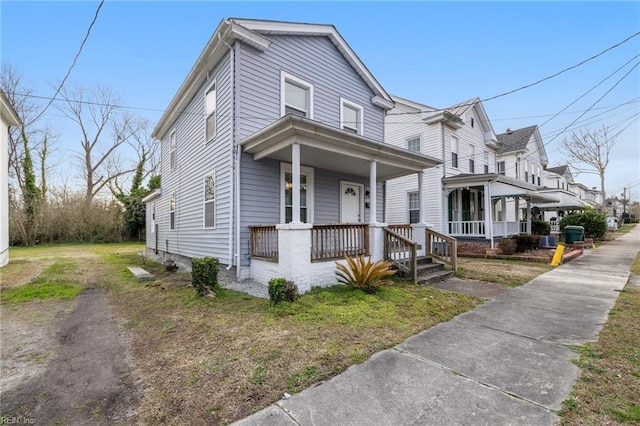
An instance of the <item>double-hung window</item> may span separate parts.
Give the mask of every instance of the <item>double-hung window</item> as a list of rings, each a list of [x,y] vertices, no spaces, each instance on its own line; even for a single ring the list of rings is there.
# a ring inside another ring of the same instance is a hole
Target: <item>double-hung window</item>
[[[489,173],[489,152],[485,151],[484,152],[484,173],[487,174]]]
[[[418,223],[420,218],[419,216],[420,212],[419,200],[419,196],[418,192],[410,192],[406,195],[408,196],[408,201],[409,223],[411,224]]]
[[[216,131],[216,86],[214,82],[209,88],[206,93],[205,101],[206,117],[206,142],[210,141],[215,137]]]
[[[204,205],[203,207],[204,217],[204,228],[215,228],[215,178],[214,174],[211,174],[204,177],[204,197],[203,201]]]
[[[470,149],[469,168],[469,173],[475,173],[475,146],[471,145],[470,144]]]
[[[363,135],[363,107],[340,97],[341,105],[341,127],[342,129],[353,133]]]
[[[169,210],[170,214],[170,229],[173,230],[175,229],[175,211],[176,205],[175,192],[172,192],[170,196],[170,206]]]
[[[170,168],[173,169],[176,167],[177,160],[176,153],[176,132],[174,129],[170,134]]]
[[[283,71],[281,73],[281,115],[291,114],[313,119],[313,86],[309,83],[302,80]]]
[[[502,175],[506,175],[506,172],[505,161],[499,161],[501,162],[497,162],[496,167],[497,165],[497,173]]]
[[[451,136],[451,157],[452,167],[457,168],[458,168],[458,146],[459,148],[458,138]]]
[[[406,140],[406,146],[407,150],[414,152],[418,152],[418,154],[421,150],[421,141],[420,136],[416,136],[418,137],[413,137]]]

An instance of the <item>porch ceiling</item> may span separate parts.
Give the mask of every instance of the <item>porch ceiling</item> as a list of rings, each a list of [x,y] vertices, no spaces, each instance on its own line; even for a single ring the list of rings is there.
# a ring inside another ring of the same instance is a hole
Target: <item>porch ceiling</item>
[[[533,203],[558,203],[559,199],[552,195],[547,194],[538,190],[536,186],[525,182],[498,174],[492,173],[487,174],[464,174],[443,178],[442,181],[446,189],[450,189],[470,187],[487,184],[490,185],[491,198],[523,198],[528,199]]]
[[[300,144],[300,164],[354,175],[368,177],[370,172],[370,161],[377,160],[377,180],[382,181],[419,172],[438,165],[441,161],[431,157],[416,153],[384,143],[377,142],[362,136],[353,134],[309,119],[291,115],[287,115],[267,127],[240,142],[243,151],[252,154],[256,162],[266,157],[291,163],[291,145],[295,143]]]

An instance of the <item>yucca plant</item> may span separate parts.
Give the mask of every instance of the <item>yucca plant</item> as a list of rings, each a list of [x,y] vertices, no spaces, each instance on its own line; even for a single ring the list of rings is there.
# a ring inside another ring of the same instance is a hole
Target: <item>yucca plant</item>
[[[386,278],[396,273],[396,271],[391,269],[392,262],[381,260],[372,263],[370,257],[366,258],[364,256],[352,257],[345,257],[346,265],[336,262],[337,269],[336,273],[338,282],[364,291],[371,294],[376,292],[379,287],[393,283],[392,281]]]

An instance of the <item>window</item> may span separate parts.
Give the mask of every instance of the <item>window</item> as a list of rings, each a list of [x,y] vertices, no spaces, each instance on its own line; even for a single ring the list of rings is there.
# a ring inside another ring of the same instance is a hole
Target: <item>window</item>
[[[281,115],[291,114],[309,118],[313,118],[313,87],[312,85],[285,72],[281,72]]]
[[[175,192],[172,192],[170,196],[170,210],[169,208],[170,214],[170,228],[171,230],[175,229],[175,206],[176,208]]]
[[[452,167],[457,168],[458,168],[458,138],[452,136],[451,139],[451,151]]]
[[[419,196],[418,192],[411,192],[407,194],[408,198],[408,202],[409,222],[411,224],[418,223],[420,219],[420,215]]]
[[[362,106],[355,104],[340,97],[341,105],[341,127],[342,129],[353,133],[363,135],[363,110]]]
[[[313,223],[314,177],[314,172],[312,168],[301,166],[300,179],[300,221],[304,223]],[[288,223],[292,221],[293,201],[293,192],[292,171],[291,164],[281,163],[281,223]]]
[[[529,170],[528,172],[529,164],[526,160],[524,163],[525,170],[524,173],[524,179],[527,183],[528,182],[529,176]]]
[[[499,161],[501,162],[497,162],[496,167],[497,165],[497,173],[502,175],[506,175],[505,161]]]
[[[407,150],[414,152],[420,152],[421,150],[421,140],[419,136],[415,137],[413,137],[406,140],[406,146]]]
[[[173,130],[170,135],[170,168],[173,169],[176,167],[176,132],[177,131]]]
[[[474,119],[472,116],[470,123],[472,128],[474,127]]]
[[[216,131],[216,87],[215,83],[211,85],[206,94],[205,104],[206,114],[206,142],[210,141],[215,137]]]
[[[215,183],[214,174],[205,176],[204,181],[204,228],[215,228]]]
[[[484,173],[487,174],[489,173],[489,153],[486,151],[484,151]]]
[[[471,145],[470,148],[469,168],[469,172],[471,173],[475,173],[475,146]]]
[[[541,180],[540,176],[538,176],[537,181],[538,186],[541,186]]]

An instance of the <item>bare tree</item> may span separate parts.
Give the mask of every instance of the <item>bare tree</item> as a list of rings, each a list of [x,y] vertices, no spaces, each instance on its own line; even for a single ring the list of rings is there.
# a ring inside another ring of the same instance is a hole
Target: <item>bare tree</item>
[[[601,130],[591,131],[587,128],[578,133],[574,132],[571,137],[560,142],[560,149],[566,161],[578,174],[583,173],[598,174],[600,178],[602,199],[602,209],[606,209],[605,175],[609,162],[609,156],[615,144],[615,137],[608,136],[608,128],[604,125]]]
[[[60,92],[63,105],[58,107],[63,114],[77,124],[82,135],[78,149],[75,154],[83,173],[82,178],[84,182],[85,200],[89,203],[93,202],[94,197],[116,180],[132,174],[136,169],[137,161],[129,159],[132,155],[127,155],[127,151],[131,148],[139,152],[143,151],[140,144],[145,140],[138,135],[147,131],[148,124],[146,120],[131,114],[118,105],[119,98],[115,95],[111,89],[97,85],[89,89],[83,86],[77,85],[65,88]]]

